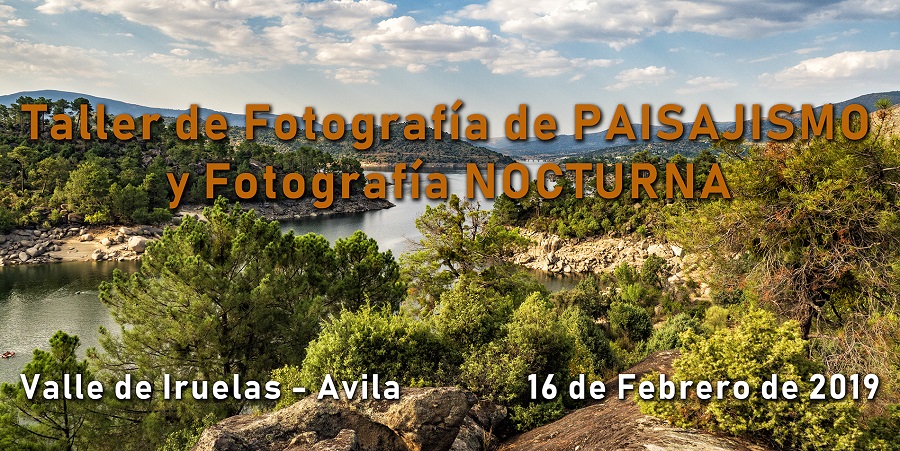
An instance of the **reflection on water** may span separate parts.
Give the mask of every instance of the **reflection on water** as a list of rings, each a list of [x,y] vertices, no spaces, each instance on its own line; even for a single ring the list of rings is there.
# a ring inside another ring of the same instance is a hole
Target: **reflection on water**
[[[81,353],[98,343],[98,326],[113,328],[115,324],[104,305],[97,298],[97,289],[100,281],[108,279],[116,268],[131,272],[137,268],[137,262],[74,262],[42,265],[10,266],[0,268],[0,351],[15,351],[16,357],[0,361],[0,381],[13,381],[31,358],[31,351],[36,348],[48,349],[48,339],[59,329],[79,336],[82,344]]]

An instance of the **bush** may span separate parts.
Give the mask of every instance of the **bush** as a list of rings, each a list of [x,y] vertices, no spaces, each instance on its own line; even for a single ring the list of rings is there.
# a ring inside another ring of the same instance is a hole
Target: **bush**
[[[121,222],[139,222],[137,216],[147,214],[148,205],[148,197],[147,192],[140,188],[129,184],[123,188],[117,183],[113,183],[109,189],[109,200],[111,213],[114,218]]]
[[[434,316],[435,331],[447,342],[462,352],[466,352],[475,347],[480,347],[497,338],[503,325],[510,321],[513,311],[513,302],[507,297],[502,296],[492,289],[484,286],[479,277],[464,274],[453,287],[441,295],[438,314]]]
[[[577,307],[572,307],[565,310],[561,316],[561,321],[567,328],[573,342],[574,353],[569,366],[569,373],[573,375],[586,374],[589,380],[599,380],[610,370],[617,366],[617,361],[610,346],[609,340],[604,333],[603,328]]]
[[[563,311],[570,307],[577,307],[585,314],[592,318],[606,317],[612,300],[613,294],[611,294],[597,275],[592,274],[587,277],[579,281],[575,288],[554,293],[552,300],[558,311]]]
[[[872,419],[868,423],[865,434],[859,447],[861,449],[892,451],[896,451],[900,450],[900,405],[893,405],[888,407],[886,414]]]
[[[526,299],[515,311],[511,322],[506,325],[507,332],[504,337],[470,353],[462,365],[460,379],[465,386],[480,396],[502,403],[521,402],[527,398],[527,376],[536,373],[539,380],[544,380],[548,374],[556,374],[559,381],[568,377],[568,368],[574,352],[573,339],[566,327],[553,311],[548,302],[539,294],[534,294]]]
[[[305,387],[319,387],[327,373],[337,380],[356,380],[364,374],[379,374],[381,380],[395,380],[403,386],[437,385],[446,381],[446,359],[448,351],[436,334],[432,332],[425,322],[400,314],[393,314],[386,310],[364,306],[358,312],[342,311],[338,317],[330,321],[315,340],[310,343],[302,367],[300,378]]]
[[[713,331],[726,328],[728,325],[728,320],[730,313],[728,309],[720,306],[713,305],[706,310],[703,324],[708,330]]]
[[[749,312],[736,329],[716,331],[710,338],[702,338],[689,329],[681,335],[683,346],[681,357],[674,362],[671,380],[678,386],[681,381],[745,381],[750,385],[749,398],[742,400],[735,399],[727,389],[725,398],[701,401],[694,395],[685,400],[637,400],[643,413],[661,417],[681,427],[695,427],[769,441],[780,447],[791,449],[853,449],[862,434],[857,424],[859,411],[851,401],[833,402],[815,402],[808,399],[812,384],[808,381],[811,375],[822,371],[821,367],[807,357],[807,347],[796,322],[790,321],[779,326],[771,313],[759,310]],[[795,381],[800,389],[796,400],[764,400],[761,395],[761,382],[770,379],[776,373],[781,381]],[[646,379],[658,381],[658,374],[652,374]]]
[[[172,219],[172,214],[170,210],[166,208],[155,208],[149,212],[145,209],[136,210],[132,215],[134,222],[141,224],[160,224],[168,222]]]
[[[538,403],[530,403],[525,406],[514,406],[511,408],[510,419],[513,423],[518,431],[522,432],[530,430],[552,422],[557,420],[564,415],[565,410],[560,397],[553,401]]]
[[[278,382],[282,388],[281,396],[275,407],[277,410],[288,406],[300,400],[302,397],[294,393],[290,390],[284,390],[288,387],[303,387],[302,374],[300,367],[293,365],[287,365],[271,372],[271,380]]]
[[[609,323],[613,332],[633,342],[637,342],[645,340],[650,337],[653,329],[651,317],[644,309],[639,306],[629,302],[617,302],[613,303],[609,311]]]
[[[15,226],[15,216],[10,210],[3,206],[0,206],[0,233],[9,233]]]
[[[671,318],[664,323],[662,327],[653,331],[651,337],[644,344],[643,351],[647,354],[658,351],[680,348],[682,344],[680,337],[682,333],[689,330],[695,333],[700,333],[700,325],[698,321],[686,314],[682,313]]]

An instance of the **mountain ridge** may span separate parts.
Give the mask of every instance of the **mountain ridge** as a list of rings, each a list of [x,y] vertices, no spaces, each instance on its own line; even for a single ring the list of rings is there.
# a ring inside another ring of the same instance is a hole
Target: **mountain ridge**
[[[35,98],[44,97],[50,99],[64,99],[70,102],[77,98],[82,97],[90,101],[92,105],[103,103],[108,114],[128,114],[132,116],[137,116],[143,114],[160,114],[160,116],[173,118],[189,112],[189,107],[181,109],[145,106],[104,97],[70,91],[50,90],[36,90],[32,91],[22,91],[4,95],[0,95],[0,104],[8,105],[14,103],[19,97],[24,96]],[[242,127],[246,125],[245,115],[240,113],[233,113],[210,109],[200,107],[199,112],[200,119],[205,119],[213,114],[220,114],[224,116],[229,126],[238,126]],[[267,126],[271,127],[276,114],[260,114],[259,117],[267,120]],[[322,130],[317,122],[315,130]]]
[[[640,140],[632,141],[620,136],[608,141],[605,139],[609,129],[594,133],[586,133],[583,140],[576,141],[573,134],[559,135],[548,141],[540,141],[533,137],[524,142],[511,141],[504,137],[492,138],[482,144],[488,148],[515,156],[529,156],[562,157],[601,151],[608,148],[642,146],[654,143],[665,145],[669,143],[683,143],[684,139],[668,142],[655,137],[658,131],[669,131],[673,129],[667,126],[651,125],[651,139],[647,141]],[[857,103],[863,105],[869,113],[875,110],[875,102],[882,98],[888,98],[895,104],[900,104],[900,90],[865,94],[844,101],[833,103],[835,116],[839,116],[846,106]],[[715,121],[715,127],[720,132],[735,129],[735,121],[723,122]],[[793,111],[784,116],[799,124],[799,111]],[[692,122],[682,122],[685,136],[689,134],[693,124]],[[636,136],[640,136],[642,123],[631,123]],[[762,133],[775,128],[765,120],[762,125]],[[745,136],[750,130],[750,121],[746,120],[744,124]],[[822,105],[813,108],[817,115],[822,109]]]

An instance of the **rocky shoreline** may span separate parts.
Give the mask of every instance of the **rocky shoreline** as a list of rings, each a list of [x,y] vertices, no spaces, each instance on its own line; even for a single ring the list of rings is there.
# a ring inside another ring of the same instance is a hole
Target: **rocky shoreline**
[[[148,226],[126,227],[91,227],[74,225],[50,228],[20,229],[6,235],[0,235],[0,266],[23,264],[38,264],[71,261],[100,261],[109,260],[120,261],[137,259],[144,250],[148,242],[159,237],[164,229]]]
[[[252,209],[267,219],[281,221],[328,215],[357,213],[391,208],[396,205],[385,199],[370,199],[360,195],[356,195],[347,199],[336,197],[330,207],[322,209],[314,205],[315,199],[306,197],[296,200],[281,200],[277,203],[271,202],[241,202],[241,208],[246,209]],[[186,209],[182,208],[179,213],[186,214],[194,214],[202,212],[203,206],[195,206]]]
[[[50,228],[17,229],[7,234],[0,234],[0,266],[27,264],[40,264],[73,261],[123,261],[139,259],[148,242],[160,237],[166,227],[179,224],[184,215],[202,216],[203,205],[191,205],[182,207],[171,223],[162,227],[138,226],[88,226],[74,218],[69,224]],[[269,220],[290,220],[321,215],[344,214],[391,208],[395,204],[383,199],[367,199],[361,195],[348,199],[336,198],[329,209],[319,209],[313,205],[313,199],[273,203],[254,203],[240,204],[244,210],[252,209]]]
[[[665,260],[667,269],[670,276],[668,282],[673,284],[690,279],[698,280],[696,276],[699,272],[697,255],[689,254],[679,245],[649,238],[644,239],[609,237],[598,237],[582,239],[564,239],[551,234],[520,229],[519,233],[531,241],[531,245],[513,257],[511,262],[536,270],[560,274],[612,273],[619,264],[625,263],[640,268],[650,255],[655,255]]]

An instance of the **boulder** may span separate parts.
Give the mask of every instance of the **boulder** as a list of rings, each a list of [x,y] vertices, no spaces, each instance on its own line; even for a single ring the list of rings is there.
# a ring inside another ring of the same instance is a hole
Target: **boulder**
[[[451,447],[451,451],[478,451],[494,449],[499,441],[495,434],[503,421],[507,416],[507,408],[483,401],[477,404],[470,410]]]
[[[90,256],[90,259],[96,261],[101,261],[105,259],[106,258],[106,254],[101,250],[99,249],[95,249]]]
[[[34,257],[38,256],[42,254],[44,250],[43,246],[37,245],[27,249],[25,252],[30,257]]]
[[[80,234],[79,241],[84,242],[94,241],[93,240],[94,238],[92,234],[88,233],[85,233],[81,235]]]
[[[681,247],[677,245],[670,245],[671,249],[673,253],[676,257],[682,257],[684,253],[684,249]]]
[[[235,451],[314,450],[367,451],[383,450],[410,451],[446,451],[450,450],[472,406],[476,401],[474,395],[456,387],[403,389],[400,400],[335,400],[327,398],[320,400],[311,395],[284,409],[260,415],[241,415],[229,418],[204,430],[193,451]]]
[[[104,238],[100,240],[100,244],[103,246],[107,247],[111,245],[112,243],[110,239],[106,237],[104,237]]]
[[[389,427],[401,436],[411,451],[449,450],[454,441],[467,414],[477,400],[472,393],[449,387],[438,388],[409,392],[403,397],[391,405],[387,412],[373,415],[374,420]]]
[[[20,252],[18,255],[18,257],[19,261],[24,263],[28,261],[30,258],[30,256],[25,252]]]
[[[76,213],[69,213],[67,216],[67,221],[70,223],[78,224],[82,223],[84,220],[84,216]]]
[[[656,255],[663,258],[666,258],[670,256],[670,250],[666,248],[666,246],[659,244],[651,244],[647,249],[647,253],[652,255]]]
[[[147,239],[141,236],[133,236],[127,240],[127,248],[135,252],[140,253],[144,252],[146,245],[148,241]]]

